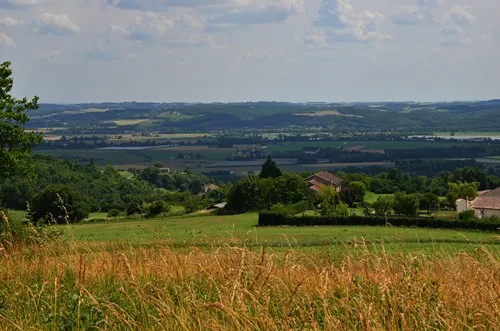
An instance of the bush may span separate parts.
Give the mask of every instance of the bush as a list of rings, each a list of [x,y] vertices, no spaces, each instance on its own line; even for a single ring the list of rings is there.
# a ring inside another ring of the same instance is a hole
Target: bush
[[[170,206],[167,204],[161,201],[156,201],[149,205],[147,209],[148,209],[147,216],[149,217],[153,217],[158,215],[164,212],[169,212],[170,210]]]
[[[116,217],[120,215],[121,213],[121,211],[117,209],[112,209],[108,211],[107,217]]]
[[[336,217],[322,216],[289,216],[268,211],[259,213],[258,226],[280,226],[284,225],[291,226],[334,226],[338,225],[349,226],[382,226],[388,223],[392,226],[402,226],[411,227],[434,228],[459,229],[473,229],[489,231],[498,231],[500,228],[500,221],[485,220],[469,221],[454,219],[447,219],[408,217],[403,217],[391,216],[386,218],[382,216],[340,216]]]
[[[41,221],[46,222],[60,224],[79,222],[88,217],[91,208],[85,198],[74,189],[72,187],[64,185],[49,185],[35,196],[31,209],[32,211],[31,216],[34,223],[37,223]]]
[[[475,211],[473,210],[467,210],[458,214],[458,216],[461,221],[473,221],[477,220],[477,219],[475,215]]]
[[[141,204],[137,202],[132,202],[128,204],[127,211],[126,210],[127,216],[128,216],[136,214],[142,214],[143,212],[142,208],[142,204]]]

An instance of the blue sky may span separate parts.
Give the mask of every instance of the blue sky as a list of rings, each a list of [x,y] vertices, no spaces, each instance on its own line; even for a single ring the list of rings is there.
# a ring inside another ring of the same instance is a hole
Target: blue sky
[[[230,0],[0,0],[0,61],[7,60],[13,62],[15,82],[14,93],[18,96],[40,95],[42,102],[153,101],[249,101],[253,100],[316,101],[403,101],[474,100],[500,97],[500,39],[500,22],[496,17],[500,11],[500,2],[495,0]]]

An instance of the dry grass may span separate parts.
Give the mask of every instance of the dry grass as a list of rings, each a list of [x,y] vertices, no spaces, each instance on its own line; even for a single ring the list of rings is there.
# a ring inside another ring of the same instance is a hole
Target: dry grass
[[[500,265],[498,256],[481,247],[474,253],[449,256],[404,255],[369,252],[363,245],[347,248],[345,255],[336,257],[320,250],[308,253],[255,251],[232,247],[202,250],[195,249],[177,250],[160,246],[147,248],[120,246],[78,246],[56,243],[47,245],[11,247],[0,252],[0,328],[25,330],[62,329],[95,329],[194,330],[266,330],[299,329],[358,330],[432,330],[500,329]]]

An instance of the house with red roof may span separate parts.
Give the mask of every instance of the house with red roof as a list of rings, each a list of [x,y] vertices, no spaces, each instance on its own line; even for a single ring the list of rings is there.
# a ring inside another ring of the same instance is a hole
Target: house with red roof
[[[322,187],[329,186],[333,186],[338,192],[341,189],[342,179],[326,171],[322,171],[315,174],[307,178],[307,182],[308,190],[315,193],[320,191]]]
[[[462,199],[458,199],[456,203],[458,213],[468,210],[474,210],[476,217],[481,218],[500,217],[500,187],[494,190],[484,191],[478,192],[478,197],[471,201],[466,200]]]

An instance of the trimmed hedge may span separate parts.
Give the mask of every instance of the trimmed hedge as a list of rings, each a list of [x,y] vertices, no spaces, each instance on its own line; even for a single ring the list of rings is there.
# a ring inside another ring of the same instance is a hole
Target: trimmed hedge
[[[259,213],[258,226],[334,226],[338,225],[347,226],[386,226],[386,218],[383,216],[359,216],[337,217],[313,216],[287,216],[282,214],[265,211]],[[492,221],[484,220],[464,221],[456,219],[420,218],[416,218],[392,216],[387,216],[387,223],[394,226],[453,229],[472,229],[497,232],[500,228],[500,223],[498,220]]]

